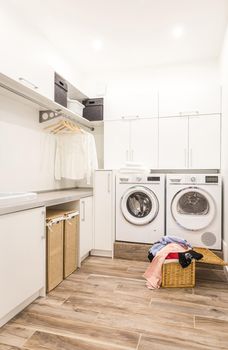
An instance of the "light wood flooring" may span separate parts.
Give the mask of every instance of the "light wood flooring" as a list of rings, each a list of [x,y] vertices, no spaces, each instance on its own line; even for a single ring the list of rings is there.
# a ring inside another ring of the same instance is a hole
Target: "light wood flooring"
[[[133,349],[138,350],[173,350],[228,349],[228,285],[222,270],[201,268],[197,272],[197,286],[193,289],[161,289],[153,291],[147,289],[142,275],[148,263],[144,262],[93,257],[89,257],[83,264],[81,269],[73,274],[65,280],[45,298],[38,299],[6,325],[0,329],[0,350],[17,350],[21,349],[32,350],[129,350]]]

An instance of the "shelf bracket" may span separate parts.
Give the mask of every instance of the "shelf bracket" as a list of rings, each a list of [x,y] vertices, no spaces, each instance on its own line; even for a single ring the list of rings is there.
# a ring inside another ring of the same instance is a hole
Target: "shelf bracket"
[[[61,112],[61,110],[58,111],[58,110],[54,112],[53,110],[46,110],[42,111],[39,111],[39,122],[42,123],[53,119],[62,115]]]

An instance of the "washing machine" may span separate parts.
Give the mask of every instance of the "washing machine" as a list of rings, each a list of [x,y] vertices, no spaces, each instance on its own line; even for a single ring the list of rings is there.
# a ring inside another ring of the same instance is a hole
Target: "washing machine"
[[[179,175],[173,174],[167,176],[166,203],[166,231],[167,235],[174,235],[182,237],[191,243],[194,247],[203,247],[220,250],[222,241],[221,228],[221,176],[218,174],[213,175],[209,174],[185,174]]]
[[[144,173],[142,174],[127,174],[119,173],[116,177],[116,240],[119,241],[146,243],[152,243],[158,241],[164,234],[164,229],[165,217],[164,213],[165,209],[165,175]]]

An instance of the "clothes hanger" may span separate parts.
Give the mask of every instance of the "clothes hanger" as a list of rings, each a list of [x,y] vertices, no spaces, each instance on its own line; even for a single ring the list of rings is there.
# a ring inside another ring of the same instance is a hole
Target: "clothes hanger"
[[[64,131],[68,131],[72,133],[73,132],[80,133],[82,132],[80,127],[78,125],[71,121],[67,120],[68,121],[63,121],[63,123],[52,130],[53,133],[56,134],[60,132],[66,130]]]

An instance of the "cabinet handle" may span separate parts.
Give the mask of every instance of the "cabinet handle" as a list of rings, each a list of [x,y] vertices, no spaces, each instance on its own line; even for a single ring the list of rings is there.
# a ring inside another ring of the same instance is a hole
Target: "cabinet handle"
[[[19,81],[22,81],[23,83],[23,81],[28,84],[32,86],[35,90],[38,89],[38,86],[34,85],[33,83],[26,79],[22,77],[19,77]]]
[[[195,111],[187,111],[179,112],[180,117],[181,116],[185,116],[198,115],[199,113],[199,111],[197,110]]]
[[[111,191],[111,175],[109,172],[108,177],[108,193],[112,192]]]
[[[82,221],[85,221],[85,201],[82,201],[82,210],[83,208],[82,212],[83,216],[82,214]]]

